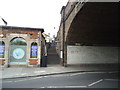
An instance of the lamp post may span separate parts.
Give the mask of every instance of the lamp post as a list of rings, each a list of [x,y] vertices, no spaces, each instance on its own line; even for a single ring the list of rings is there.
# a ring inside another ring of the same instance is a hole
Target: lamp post
[[[62,49],[61,54],[63,61],[63,67],[65,63],[65,48],[64,50],[65,42],[65,6],[63,6],[63,12],[62,21],[63,25],[62,34],[63,37],[61,38],[63,38],[62,43]]]

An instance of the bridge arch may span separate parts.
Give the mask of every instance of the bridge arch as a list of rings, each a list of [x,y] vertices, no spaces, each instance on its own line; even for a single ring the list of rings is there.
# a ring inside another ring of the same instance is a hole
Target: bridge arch
[[[100,2],[102,3],[94,2],[89,2],[85,3],[78,13],[77,13],[72,22],[69,28],[68,33],[66,37],[66,41],[72,43],[77,43],[94,44],[104,44],[117,45],[118,43],[118,25],[119,21],[118,21],[119,16],[118,11],[119,10],[118,7],[119,6],[118,3],[106,3]]]

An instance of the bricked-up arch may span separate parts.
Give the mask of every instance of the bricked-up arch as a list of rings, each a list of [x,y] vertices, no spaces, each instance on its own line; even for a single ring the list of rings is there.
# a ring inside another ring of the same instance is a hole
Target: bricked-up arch
[[[20,64],[26,64],[27,63],[26,60],[27,52],[26,54],[27,50],[27,46],[26,41],[24,38],[20,37],[17,37],[13,38],[10,42],[10,62],[11,66],[13,64],[19,65]]]
[[[5,45],[4,41],[0,41],[0,58],[4,58],[5,54]]]
[[[38,56],[38,46],[36,42],[33,42],[31,45],[30,58],[37,58]]]

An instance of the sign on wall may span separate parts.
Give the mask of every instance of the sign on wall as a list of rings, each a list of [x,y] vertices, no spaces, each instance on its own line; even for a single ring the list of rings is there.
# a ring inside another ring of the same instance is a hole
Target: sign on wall
[[[3,44],[1,45],[0,46],[0,56],[3,57],[4,57],[5,47],[5,45]]]
[[[26,64],[27,63],[26,60],[26,56],[27,58],[26,54],[27,50],[26,52],[26,46],[22,45],[11,45],[10,50],[10,55],[9,53],[10,57],[10,61],[9,64]]]
[[[36,45],[32,45],[31,50],[31,58],[37,58],[38,54],[38,46]]]
[[[21,48],[16,48],[13,52],[13,57],[16,59],[22,59],[24,57],[25,53],[23,49]]]

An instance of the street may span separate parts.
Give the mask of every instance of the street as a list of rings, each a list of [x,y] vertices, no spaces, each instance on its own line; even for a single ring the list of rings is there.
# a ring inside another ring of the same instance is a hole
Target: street
[[[120,80],[118,80],[118,73],[114,71],[115,72],[89,72],[77,73],[61,74],[57,75],[43,76],[39,77],[25,78],[11,79],[7,79],[2,81],[2,88],[118,88],[118,84],[120,83]]]

